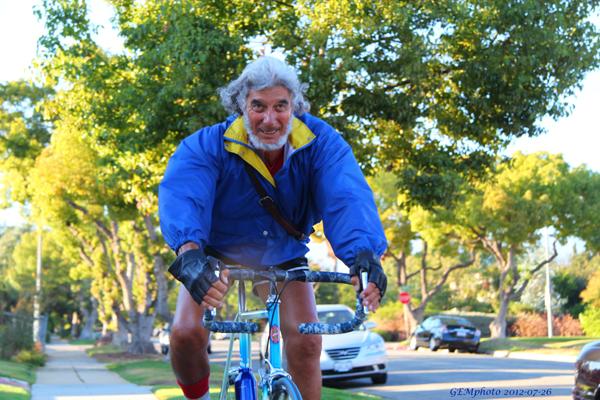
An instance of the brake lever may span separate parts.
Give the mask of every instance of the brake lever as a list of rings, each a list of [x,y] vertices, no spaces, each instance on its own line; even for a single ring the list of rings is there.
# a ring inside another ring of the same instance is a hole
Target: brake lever
[[[364,271],[360,271],[361,290],[362,288],[361,292],[365,290],[367,288],[368,282],[368,272]],[[368,315],[369,313],[368,307],[367,307],[363,305],[363,311],[365,315]],[[361,302],[362,304],[362,299]]]

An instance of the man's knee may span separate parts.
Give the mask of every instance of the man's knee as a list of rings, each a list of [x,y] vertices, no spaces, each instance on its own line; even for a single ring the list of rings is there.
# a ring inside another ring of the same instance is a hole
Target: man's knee
[[[320,335],[298,335],[297,337],[291,340],[284,342],[286,346],[286,354],[289,361],[294,362],[295,360],[316,359],[320,358],[322,347],[322,339]]]
[[[171,329],[170,340],[171,347],[178,348],[184,348],[189,349],[206,347],[208,340],[208,333],[201,327],[199,323],[195,323],[184,321],[180,321],[175,323],[174,323]]]

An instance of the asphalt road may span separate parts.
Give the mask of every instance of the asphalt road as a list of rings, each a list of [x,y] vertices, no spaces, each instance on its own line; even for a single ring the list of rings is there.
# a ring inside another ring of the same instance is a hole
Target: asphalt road
[[[388,367],[388,381],[386,385],[372,385],[369,379],[362,379],[338,383],[330,386],[344,389],[378,395],[390,399],[414,400],[473,399],[543,399],[562,400],[571,399],[571,391],[574,379],[574,364],[565,362],[526,360],[507,358],[497,358],[486,355],[459,353],[449,353],[445,351],[432,352],[422,348],[418,352],[404,351],[390,351],[390,361]]]
[[[527,399],[562,400],[571,399],[571,391],[574,379],[574,364],[566,362],[545,361],[504,358],[497,358],[486,355],[461,353],[449,353],[443,350],[434,353],[426,349],[421,349],[417,352],[398,350],[389,351],[388,382],[384,385],[373,385],[369,379],[360,379],[333,383],[328,385],[336,388],[377,395],[387,399],[406,400],[435,400],[454,399],[458,400],[501,399],[523,400]],[[213,352],[211,362],[224,362],[227,341],[213,341]]]

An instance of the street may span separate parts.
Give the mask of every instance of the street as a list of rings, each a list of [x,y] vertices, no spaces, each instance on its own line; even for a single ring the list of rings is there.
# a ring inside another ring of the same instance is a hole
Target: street
[[[475,354],[449,353],[445,351],[431,352],[424,349],[416,352],[408,351],[391,351],[387,385],[372,386],[369,379],[342,382],[330,386],[361,392],[369,393],[392,399],[413,400],[471,399],[529,399],[533,398],[559,400],[571,399],[571,391],[574,379],[574,367],[571,363],[546,361],[523,360],[507,358],[495,358],[487,355]]]
[[[416,352],[400,350],[389,351],[388,382],[384,385],[373,385],[369,379],[360,379],[327,384],[332,387],[377,395],[390,399],[414,400],[473,399],[540,399],[563,400],[571,399],[571,391],[574,379],[574,367],[572,363],[564,362],[528,360],[505,358],[497,358],[481,354],[449,353],[445,351],[431,352],[425,348]],[[223,363],[228,341],[213,341],[213,352],[211,362]]]

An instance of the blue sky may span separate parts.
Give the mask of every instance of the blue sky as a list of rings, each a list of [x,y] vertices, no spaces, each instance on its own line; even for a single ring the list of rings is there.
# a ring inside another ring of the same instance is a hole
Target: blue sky
[[[554,153],[562,153],[567,162],[574,166],[583,164],[600,173],[600,158],[597,154],[600,147],[599,133],[600,71],[592,71],[585,79],[581,90],[568,101],[574,106],[569,116],[556,121],[548,119],[542,121],[548,133],[535,138],[524,138],[517,140],[507,148],[507,155],[517,150],[527,153],[538,151],[546,151]],[[0,53],[2,57],[0,64],[0,82],[30,77],[31,73],[30,65],[36,54],[36,41],[43,31],[42,26],[31,13],[34,0],[0,0]],[[103,0],[93,0],[90,5],[94,22],[106,25],[105,29],[101,29],[98,36],[99,41],[105,48],[117,50],[121,41],[109,28],[108,19],[110,15],[110,7]],[[14,212],[0,212],[0,224],[12,224],[18,219]],[[600,25],[600,17],[595,19]]]

